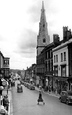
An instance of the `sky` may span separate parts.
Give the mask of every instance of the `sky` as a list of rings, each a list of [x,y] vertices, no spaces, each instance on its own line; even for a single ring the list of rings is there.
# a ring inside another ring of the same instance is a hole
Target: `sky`
[[[32,64],[36,63],[36,55],[37,37],[39,30],[39,25],[41,13],[42,4],[42,0],[0,0],[0,50],[4,56],[5,57],[9,57],[10,59],[10,68],[13,69],[26,69],[26,68],[31,66]],[[52,42],[53,38],[53,34],[59,34],[61,40],[63,39],[62,34],[63,36],[63,26],[68,26],[68,28],[72,30],[72,0],[43,0],[44,2],[45,11],[46,19],[48,26],[48,33],[50,37],[50,42]]]

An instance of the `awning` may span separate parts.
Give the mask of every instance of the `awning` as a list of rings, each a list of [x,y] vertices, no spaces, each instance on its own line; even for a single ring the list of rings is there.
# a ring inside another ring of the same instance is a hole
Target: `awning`
[[[58,80],[63,81],[67,81],[69,79],[65,77],[66,78],[62,77],[61,79],[59,76]]]
[[[69,77],[68,80],[68,82],[72,82],[72,77]]]
[[[60,81],[67,81],[68,79],[68,77],[56,76],[54,76],[52,77]]]

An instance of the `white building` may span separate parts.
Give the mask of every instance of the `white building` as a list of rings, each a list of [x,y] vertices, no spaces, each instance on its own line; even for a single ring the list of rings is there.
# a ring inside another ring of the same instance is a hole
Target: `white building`
[[[69,54],[69,44],[71,44],[72,43],[72,39],[70,39],[62,43],[58,46],[53,49],[52,48],[53,54],[53,71],[54,81],[53,81],[55,85],[56,80],[59,81],[61,81],[61,84],[63,82],[66,82],[68,86],[67,88],[70,89],[69,86],[68,79],[70,76],[69,72],[70,74],[69,70],[70,72],[70,66],[69,61],[70,63]],[[63,87],[61,86],[60,85],[61,89],[63,89],[64,85],[64,83],[63,83]],[[58,86],[58,81],[57,83],[57,88]]]
[[[53,69],[55,72],[55,74],[56,76],[67,77],[69,76],[69,71],[68,73],[69,68],[68,63],[68,48],[67,44],[64,43],[62,44],[57,47],[53,49]]]

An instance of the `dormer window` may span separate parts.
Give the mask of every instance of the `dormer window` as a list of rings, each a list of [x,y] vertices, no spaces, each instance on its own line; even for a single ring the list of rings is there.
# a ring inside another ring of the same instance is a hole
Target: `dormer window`
[[[46,41],[45,37],[43,40],[43,43],[47,42]]]
[[[8,65],[9,64],[9,60],[4,60],[4,64]]]

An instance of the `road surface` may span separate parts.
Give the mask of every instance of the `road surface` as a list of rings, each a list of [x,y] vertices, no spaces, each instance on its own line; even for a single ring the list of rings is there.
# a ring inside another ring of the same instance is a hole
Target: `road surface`
[[[72,105],[67,105],[63,103],[60,102],[57,97],[50,96],[47,94],[43,94],[43,98],[45,102],[45,105],[42,104],[38,105],[37,104],[38,95],[38,91],[31,90],[27,89],[24,85],[23,88],[23,93],[17,93],[17,88],[16,86],[12,88],[12,92],[13,104],[13,115],[72,115]],[[17,81],[16,84],[17,86]]]

